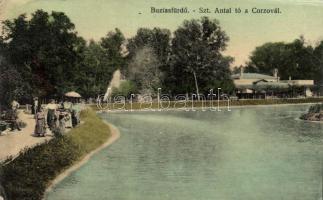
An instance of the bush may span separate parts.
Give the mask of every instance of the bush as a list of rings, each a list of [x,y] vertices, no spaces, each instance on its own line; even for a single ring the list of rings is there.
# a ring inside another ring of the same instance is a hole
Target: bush
[[[131,81],[122,81],[119,87],[120,88],[113,88],[112,91],[112,95],[113,97],[116,96],[120,95],[123,96],[127,97],[131,95],[132,93],[136,93],[137,91],[136,85]]]
[[[323,104],[318,104],[311,106],[309,109],[308,113],[321,113],[319,112],[323,111]]]
[[[16,159],[8,158],[2,165],[2,175],[0,180],[3,187],[9,200],[41,200],[45,191],[49,184],[54,178],[83,157],[89,152],[93,150],[105,142],[109,136],[109,126],[100,120],[92,110],[87,110],[82,112],[82,120],[84,120],[84,124],[72,130],[65,136],[56,137],[51,140],[41,144],[33,148],[23,150]]]

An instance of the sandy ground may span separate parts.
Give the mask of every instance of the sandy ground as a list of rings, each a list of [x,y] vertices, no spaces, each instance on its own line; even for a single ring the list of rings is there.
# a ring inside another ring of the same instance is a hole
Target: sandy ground
[[[78,162],[74,165],[66,170],[54,179],[51,183],[47,189],[45,193],[47,193],[53,189],[55,185],[56,185],[72,173],[77,170],[83,165],[88,162],[89,159],[94,155],[103,149],[115,142],[120,136],[119,130],[111,124],[107,123],[109,125],[111,133],[111,135],[106,142],[99,147],[88,154],[80,161]]]
[[[17,156],[22,149],[32,147],[39,143],[45,142],[46,140],[50,140],[52,137],[52,135],[48,129],[45,137],[36,137],[33,135],[35,124],[35,120],[32,115],[28,114],[26,114],[21,110],[19,110],[19,114],[18,115],[20,120],[21,120],[27,124],[27,126],[20,131],[14,130],[16,131],[11,132],[11,131],[6,132],[0,136],[0,160],[4,160],[7,156]]]

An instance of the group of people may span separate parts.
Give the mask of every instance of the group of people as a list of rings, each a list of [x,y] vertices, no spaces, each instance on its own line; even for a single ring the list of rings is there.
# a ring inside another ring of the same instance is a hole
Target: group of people
[[[36,136],[44,137],[46,133],[47,127],[56,135],[60,134],[64,134],[66,128],[71,128],[75,126],[80,123],[80,112],[82,108],[81,104],[77,103],[72,103],[67,101],[56,104],[55,100],[51,100],[46,106],[41,106],[36,97],[33,104],[32,110],[35,115],[36,124],[34,132]]]

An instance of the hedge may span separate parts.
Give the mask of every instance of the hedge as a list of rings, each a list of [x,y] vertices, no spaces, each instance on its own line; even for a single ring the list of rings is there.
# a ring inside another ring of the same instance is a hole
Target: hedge
[[[55,177],[84,157],[88,153],[100,146],[107,140],[110,135],[110,130],[108,125],[101,121],[93,110],[86,110],[81,113],[81,118],[84,123],[73,129],[64,136],[52,138],[53,139],[29,149],[22,150],[18,157],[14,159],[11,157],[4,161],[1,168],[1,178],[0,180],[6,194],[7,200],[39,200],[43,198],[46,189]]]

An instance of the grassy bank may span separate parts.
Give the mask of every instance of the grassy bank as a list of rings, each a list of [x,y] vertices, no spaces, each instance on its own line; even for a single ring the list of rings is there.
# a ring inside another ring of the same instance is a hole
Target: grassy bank
[[[293,104],[312,103],[316,103],[323,102],[323,98],[296,98],[294,99],[249,99],[235,100],[231,100],[229,103],[230,106],[239,106],[260,105],[264,105],[287,104]],[[139,110],[147,108],[155,109],[162,108],[166,109],[167,107],[171,109],[176,108],[184,108],[185,104],[180,102],[171,101],[170,103],[166,102],[160,103],[159,108],[157,102],[149,103],[140,103],[136,102],[131,104],[126,102],[125,105],[121,104],[103,104],[101,108],[105,109],[107,108],[111,110],[124,109],[128,110],[132,109],[135,110]],[[213,107],[218,107],[216,106],[224,107],[228,106],[228,101],[224,101],[222,100],[218,102],[216,100],[212,102],[210,101],[193,101],[193,107],[198,108],[204,106],[205,108],[210,107],[213,103]],[[188,109],[192,108],[192,104],[191,100],[186,102],[186,107]],[[90,106],[96,110],[101,110],[95,105]]]
[[[81,118],[84,123],[73,129],[65,136],[55,138],[45,143],[39,145],[31,149],[24,149],[18,157],[13,160],[10,158],[4,162],[1,171],[1,183],[4,188],[6,195],[9,200],[38,200],[42,198],[47,187],[54,178],[79,160],[80,160],[88,153],[105,143],[110,135],[110,130],[108,125],[101,121],[93,110],[86,110],[81,113]]]

